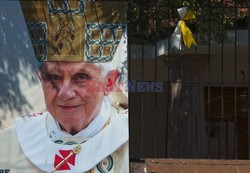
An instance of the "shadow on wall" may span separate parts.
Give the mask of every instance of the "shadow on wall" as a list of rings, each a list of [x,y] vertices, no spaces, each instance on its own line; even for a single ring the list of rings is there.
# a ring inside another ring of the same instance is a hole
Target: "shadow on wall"
[[[0,1],[0,66],[0,115],[4,120],[6,117],[6,112],[8,111],[12,112],[14,111],[19,113],[24,112],[26,108],[32,108],[32,105],[28,102],[26,98],[22,93],[20,86],[22,82],[20,76],[24,79],[28,81],[31,85],[37,83],[36,75],[35,71],[37,68],[37,64],[29,38],[19,1]]]

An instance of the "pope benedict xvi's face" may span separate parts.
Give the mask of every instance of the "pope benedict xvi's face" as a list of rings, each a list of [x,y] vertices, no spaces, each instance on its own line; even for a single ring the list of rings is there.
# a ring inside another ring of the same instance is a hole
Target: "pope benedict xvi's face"
[[[107,78],[102,76],[100,68],[90,63],[76,62],[78,63],[60,62],[45,62],[43,66],[39,75],[44,93],[45,100],[46,106],[48,110],[51,114],[60,124],[62,129],[72,134],[76,133],[86,127],[95,117],[100,109],[101,104],[104,98],[105,93],[104,91],[92,92],[88,92],[87,87],[87,82],[91,80],[97,81],[103,83],[105,87],[107,83]]]

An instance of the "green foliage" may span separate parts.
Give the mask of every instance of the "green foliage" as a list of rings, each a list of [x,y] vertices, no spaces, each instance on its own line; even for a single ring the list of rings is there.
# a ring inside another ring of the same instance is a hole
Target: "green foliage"
[[[129,33],[130,34],[129,41],[131,43],[136,43],[153,44],[158,41],[170,37],[174,30],[177,24],[180,19],[176,9],[186,6],[193,11],[196,15],[196,20],[186,22],[189,27],[195,36],[197,33],[200,37],[200,44],[207,44],[209,40],[217,42],[219,44],[231,41],[226,36],[225,30],[234,29],[242,27],[247,27],[246,22],[247,24],[248,1],[244,0],[231,1],[227,0],[202,0],[188,0],[184,1],[172,0],[148,0],[146,1],[136,0],[129,3],[128,13],[128,17]]]

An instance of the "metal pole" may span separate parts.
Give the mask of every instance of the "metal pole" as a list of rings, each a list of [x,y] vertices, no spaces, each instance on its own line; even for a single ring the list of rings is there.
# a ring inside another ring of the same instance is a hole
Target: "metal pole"
[[[250,11],[248,7],[248,160],[250,157],[250,110],[249,112],[250,108],[250,100],[249,102],[250,94],[250,86],[249,88],[250,80],[250,69],[249,71],[250,67],[250,46],[249,48],[250,42]]]

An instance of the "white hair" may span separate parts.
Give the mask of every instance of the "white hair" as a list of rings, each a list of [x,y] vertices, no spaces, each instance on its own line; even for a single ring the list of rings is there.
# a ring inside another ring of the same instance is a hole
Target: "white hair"
[[[108,73],[109,71],[114,70],[116,69],[113,64],[112,61],[111,62],[99,63],[93,63],[93,65],[94,65],[99,68],[100,68],[101,72],[101,74],[104,78]],[[41,71],[43,66],[44,62],[39,62],[38,65],[38,70]]]
[[[95,66],[100,68],[101,69],[101,73],[104,78],[106,75],[107,75],[109,71],[114,70],[116,69],[113,64],[112,61],[111,62],[99,63],[93,63]]]

